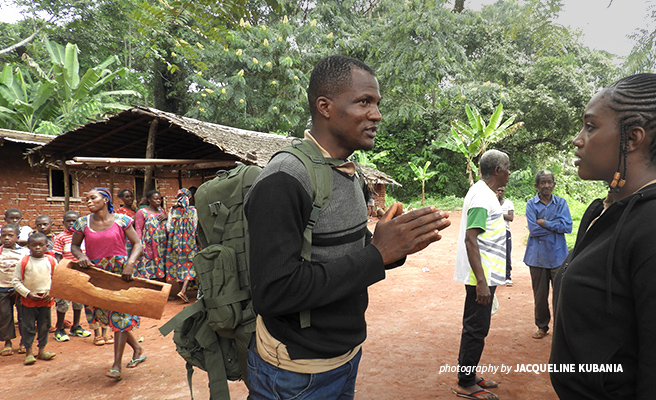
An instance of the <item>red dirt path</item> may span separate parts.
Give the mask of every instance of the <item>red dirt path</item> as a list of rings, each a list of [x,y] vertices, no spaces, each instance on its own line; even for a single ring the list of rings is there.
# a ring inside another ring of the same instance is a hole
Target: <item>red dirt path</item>
[[[370,288],[370,305],[367,314],[369,336],[364,345],[355,398],[359,400],[416,399],[457,399],[450,391],[456,377],[454,372],[439,373],[441,367],[456,367],[465,287],[452,280],[460,213],[452,212],[452,226],[443,232],[443,239],[417,254],[410,256],[404,266],[388,272],[387,279]],[[178,300],[168,302],[163,320],[144,318],[135,335],[145,338],[143,344],[148,360],[135,369],[123,368],[123,381],[115,382],[103,376],[112,363],[112,345],[94,346],[91,338],[72,338],[70,342],[58,343],[50,336],[47,350],[57,352],[57,357],[51,361],[38,361],[34,366],[22,366],[23,355],[0,357],[0,399],[20,398],[25,399],[189,399],[184,362],[177,354],[170,336],[162,337],[156,329],[185,306]],[[524,217],[517,217],[512,224],[513,240],[513,287],[499,287],[496,293],[501,307],[492,319],[492,325],[480,365],[505,366],[512,368],[510,373],[488,373],[483,376],[500,382],[499,388],[492,390],[504,400],[558,399],[551,387],[547,373],[514,372],[517,364],[544,364],[548,363],[551,335],[542,340],[531,339],[534,330],[530,278],[527,267],[521,262],[527,230]],[[209,399],[206,374],[198,369],[194,376],[195,400]],[[233,400],[246,399],[246,389],[240,381],[230,385]],[[123,363],[130,359],[131,349],[127,346]]]

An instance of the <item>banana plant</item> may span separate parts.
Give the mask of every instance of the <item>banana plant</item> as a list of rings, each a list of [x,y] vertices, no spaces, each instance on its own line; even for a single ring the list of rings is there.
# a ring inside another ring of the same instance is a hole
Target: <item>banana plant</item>
[[[92,99],[100,99],[115,95],[127,95],[140,96],[138,92],[130,90],[112,91],[97,91],[116,77],[125,77],[128,71],[124,66],[113,71],[107,68],[119,60],[116,55],[110,56],[103,62],[95,67],[89,69],[80,77],[78,56],[79,50],[77,45],[68,43],[65,47],[55,42],[46,40],[45,44],[49,54],[52,65],[50,76],[56,83],[56,88],[61,109],[61,116],[70,115],[79,104]],[[115,103],[106,103],[101,101],[100,104],[102,109],[127,109],[128,106]]]
[[[28,72],[24,72],[18,67],[14,68],[6,63],[0,76],[0,118],[6,127],[13,129],[34,132],[41,120],[55,118],[57,113],[55,105],[52,99],[56,86],[50,81],[35,81]]]
[[[431,162],[427,160],[423,168],[418,166],[412,162],[408,162],[408,163],[412,170],[415,175],[414,180],[420,180],[422,187],[422,206],[426,205],[425,204],[425,182],[432,178],[439,173],[436,171],[428,171]]]
[[[514,115],[502,123],[503,113],[503,105],[500,103],[490,118],[489,123],[486,123],[475,106],[466,105],[465,109],[468,119],[469,125],[457,120],[452,121],[451,128],[451,140],[446,142],[434,142],[431,146],[435,149],[443,148],[463,154],[467,160],[467,164],[466,171],[468,175],[470,186],[474,184],[474,174],[478,176],[478,169],[474,160],[484,153],[490,145],[498,142],[513,133],[523,125],[523,121],[513,124],[515,117]]]
[[[377,167],[374,162],[385,157],[390,153],[387,150],[376,153],[370,156],[365,151],[359,150],[355,150],[352,156],[359,164],[376,169]]]

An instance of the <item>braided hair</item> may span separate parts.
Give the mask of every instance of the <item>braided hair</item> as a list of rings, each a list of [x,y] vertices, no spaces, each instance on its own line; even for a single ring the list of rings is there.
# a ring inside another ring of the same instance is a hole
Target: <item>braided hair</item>
[[[649,150],[651,163],[656,165],[656,74],[650,73],[642,73],[623,78],[607,87],[605,90],[609,100],[609,107],[618,114],[620,127],[620,144],[618,164],[614,178],[610,185],[611,191],[618,191],[626,183],[627,157],[628,145],[629,141],[628,134],[631,128],[642,127],[651,139]]]
[[[112,197],[110,192],[108,188],[102,187],[94,187],[92,190],[96,191],[105,198],[107,199],[107,206],[109,213],[113,213],[113,210]]]

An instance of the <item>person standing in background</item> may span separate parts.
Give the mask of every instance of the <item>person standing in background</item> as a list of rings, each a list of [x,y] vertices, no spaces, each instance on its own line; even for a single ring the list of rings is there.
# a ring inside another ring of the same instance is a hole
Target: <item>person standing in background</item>
[[[529,266],[534,297],[534,307],[535,323],[538,329],[531,335],[535,339],[542,339],[548,334],[551,317],[548,298],[551,285],[559,267],[566,258],[568,249],[564,233],[572,233],[572,220],[567,203],[564,199],[552,193],[556,183],[554,175],[550,170],[539,170],[535,177],[535,186],[539,193],[528,201],[526,207],[526,217],[529,233],[524,259],[524,263]]]
[[[454,280],[465,285],[466,294],[463,315],[463,323],[458,360],[458,376],[457,386],[451,389],[459,397],[493,400],[498,399],[497,395],[486,389],[499,387],[497,382],[476,375],[476,368],[484,351],[485,340],[490,328],[493,299],[496,287],[505,283],[506,227],[496,189],[507,184],[510,173],[510,162],[507,154],[497,150],[488,150],[479,159],[481,179],[470,188],[463,202],[462,216],[457,246]]]
[[[511,259],[512,244],[510,223],[514,220],[514,204],[508,199],[504,198],[506,187],[502,186],[497,189],[497,196],[501,205],[504,219],[506,226],[506,279],[505,283],[508,288],[513,286],[511,275],[512,268]]]

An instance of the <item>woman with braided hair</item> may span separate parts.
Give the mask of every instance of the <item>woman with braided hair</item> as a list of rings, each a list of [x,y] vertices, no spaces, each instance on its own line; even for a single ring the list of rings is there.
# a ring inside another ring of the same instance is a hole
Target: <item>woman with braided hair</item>
[[[624,78],[603,89],[590,100],[584,112],[584,126],[573,141],[579,177],[586,180],[603,180],[609,184],[611,190],[605,200],[597,199],[588,207],[582,218],[575,245],[557,274],[554,285],[554,331],[550,361],[552,365],[551,382],[560,399],[653,399],[656,374],[656,254],[656,74],[639,74]]]
[[[135,263],[142,252],[142,248],[133,224],[133,220],[124,214],[114,213],[111,195],[108,189],[101,187],[97,187],[87,192],[87,207],[92,214],[78,219],[72,228],[74,232],[71,248],[73,255],[78,258],[78,263],[82,268],[95,267],[120,275],[125,282],[132,281],[135,270]],[[99,323],[111,327],[115,335],[113,342],[114,346],[114,363],[105,375],[111,379],[122,380],[122,358],[126,343],[133,349],[133,357],[126,367],[133,368],[146,360],[143,349],[131,331],[138,327],[140,322],[139,316],[87,306],[86,311],[89,325]],[[125,245],[126,239],[130,241],[133,247],[129,257]],[[83,240],[85,242],[86,254],[82,252],[80,246]]]

